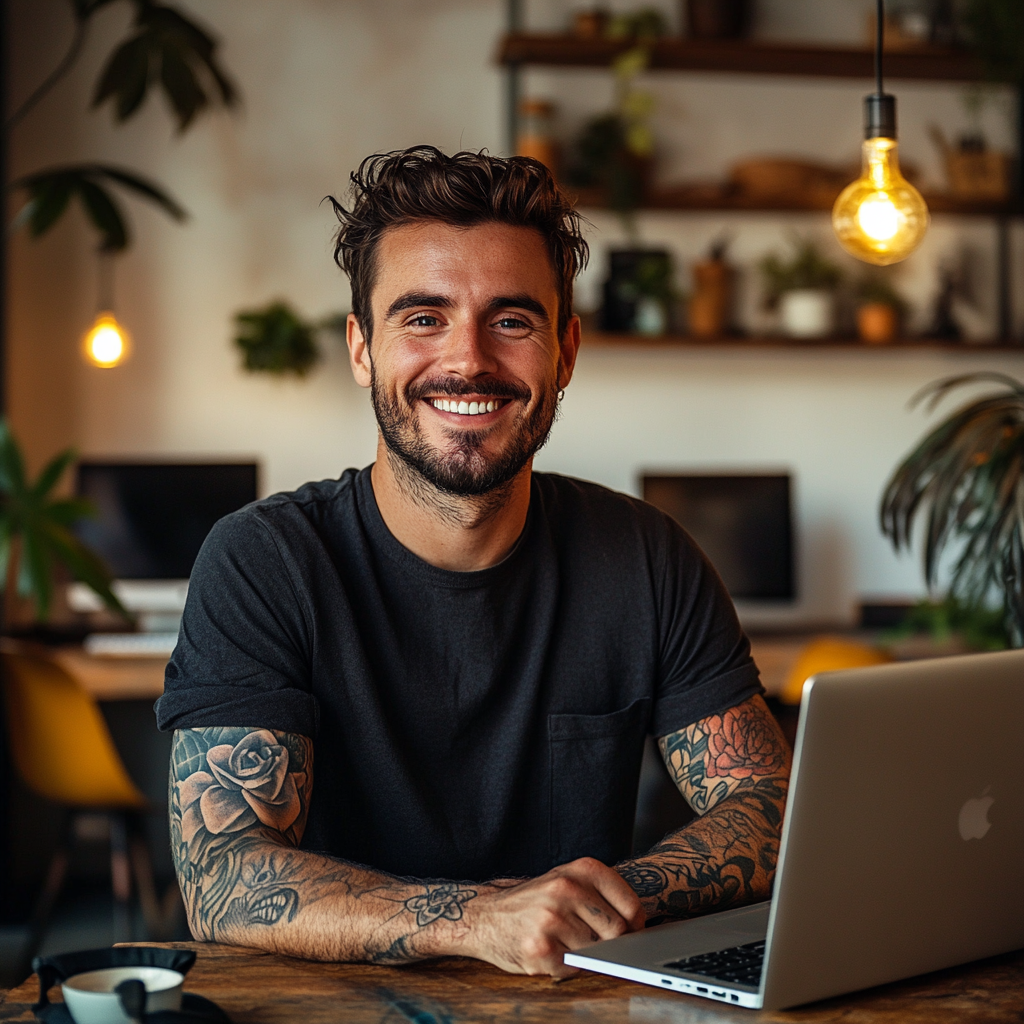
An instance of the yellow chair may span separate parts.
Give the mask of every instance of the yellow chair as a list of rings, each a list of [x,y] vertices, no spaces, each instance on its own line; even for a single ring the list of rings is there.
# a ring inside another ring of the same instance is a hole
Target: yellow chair
[[[148,802],[129,776],[114,745],[103,716],[93,699],[68,672],[42,652],[5,640],[0,649],[4,677],[9,739],[13,764],[27,787],[34,793],[63,807],[65,812],[60,841],[49,866],[47,876],[30,921],[28,939],[22,953],[23,967],[29,963],[42,942],[50,915],[64,883],[77,818],[84,813],[104,815],[109,823],[112,885],[115,899],[115,933],[118,939],[130,938],[131,875],[133,867],[147,929],[159,928],[161,917],[157,904],[148,849],[141,828],[140,813],[148,810]]]
[[[884,651],[866,644],[839,637],[824,636],[813,640],[803,648],[789,671],[780,696],[782,702],[788,704],[800,704],[803,685],[808,678],[820,672],[870,666],[889,662],[893,659]]]

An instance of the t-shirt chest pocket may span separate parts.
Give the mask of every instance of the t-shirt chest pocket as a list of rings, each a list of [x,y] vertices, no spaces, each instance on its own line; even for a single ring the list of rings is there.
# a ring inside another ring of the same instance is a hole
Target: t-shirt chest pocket
[[[552,865],[561,864],[583,856],[592,856],[610,865],[631,855],[633,822],[645,735],[650,715],[651,698],[640,698],[621,710],[602,715],[556,714],[548,715],[550,808],[549,842]]]

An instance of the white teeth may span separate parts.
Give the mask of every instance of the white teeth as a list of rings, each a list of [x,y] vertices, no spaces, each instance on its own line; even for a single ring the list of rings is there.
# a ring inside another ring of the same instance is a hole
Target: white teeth
[[[444,399],[430,399],[432,406],[442,411],[466,415],[477,415],[492,412],[500,407],[500,402],[494,400],[477,402],[455,401]]]

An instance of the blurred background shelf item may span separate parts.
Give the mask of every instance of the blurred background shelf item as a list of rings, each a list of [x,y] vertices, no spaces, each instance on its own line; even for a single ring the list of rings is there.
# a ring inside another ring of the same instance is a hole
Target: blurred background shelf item
[[[650,41],[650,68],[681,71],[810,76],[870,79],[873,73],[873,51],[866,47],[833,47],[753,42],[741,40],[699,40],[664,38]],[[560,67],[605,67],[636,44],[633,39],[584,38],[568,34],[512,32],[506,35],[500,43],[498,60],[505,65],[537,65]],[[886,74],[892,79],[975,81],[982,78],[981,66],[971,53],[951,48],[923,46],[917,49],[886,53]]]

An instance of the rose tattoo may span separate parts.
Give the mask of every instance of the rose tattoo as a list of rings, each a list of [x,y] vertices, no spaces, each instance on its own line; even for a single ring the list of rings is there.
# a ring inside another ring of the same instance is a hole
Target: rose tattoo
[[[752,705],[742,704],[720,715],[711,716],[707,721],[708,739],[708,752],[706,756],[706,774],[708,778],[720,777],[745,778],[770,775],[779,770],[783,763],[784,754],[769,722]]]
[[[279,831],[287,830],[297,819],[301,811],[299,789],[306,779],[303,772],[289,772],[289,751],[267,730],[254,730],[242,738],[236,745],[224,744],[211,747],[206,756],[209,771],[196,771],[180,784],[182,838],[188,843],[202,827],[214,834],[242,831],[258,821]]]

